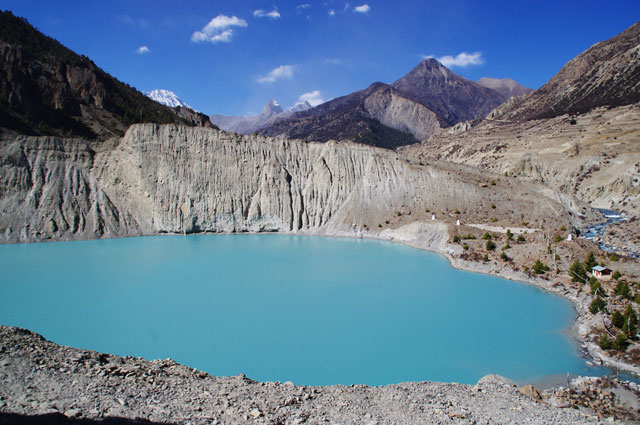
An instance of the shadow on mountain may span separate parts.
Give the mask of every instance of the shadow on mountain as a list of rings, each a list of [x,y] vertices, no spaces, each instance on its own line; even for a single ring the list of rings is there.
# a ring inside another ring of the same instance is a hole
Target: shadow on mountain
[[[39,415],[24,415],[12,413],[6,413],[0,412],[0,425],[149,425],[158,424],[157,422],[153,422],[143,419],[132,419],[115,417],[111,417],[100,419],[77,419],[69,418],[59,413],[55,413]],[[171,425],[171,423],[163,422],[163,425]]]

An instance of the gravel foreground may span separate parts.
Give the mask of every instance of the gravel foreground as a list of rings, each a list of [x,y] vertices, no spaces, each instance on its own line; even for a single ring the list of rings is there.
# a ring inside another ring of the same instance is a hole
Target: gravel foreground
[[[372,388],[364,385],[314,387],[275,382],[255,382],[242,375],[234,377],[217,377],[176,363],[170,359],[149,361],[140,358],[115,356],[92,351],[60,346],[24,329],[0,326],[0,424],[80,423],[93,424],[102,423],[243,424],[247,423],[268,424],[542,424],[630,423],[637,409],[617,406],[616,399],[632,404],[638,401],[637,385],[621,389],[607,380],[581,378],[580,391],[558,389],[542,392],[530,386],[518,388],[506,379],[489,375],[475,385],[429,382],[405,383]]]

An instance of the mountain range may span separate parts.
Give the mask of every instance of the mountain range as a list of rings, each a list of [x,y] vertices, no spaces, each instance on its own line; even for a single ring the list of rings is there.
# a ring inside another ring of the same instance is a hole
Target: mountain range
[[[484,79],[477,83],[466,79],[452,72],[435,59],[431,58],[423,61],[403,77],[391,84],[377,82],[365,89],[337,98],[311,109],[293,114],[290,118],[278,120],[258,132],[262,135],[320,141],[347,139],[366,144],[390,149],[424,140],[442,129],[463,121],[481,118],[510,97],[530,91],[512,80]]]
[[[305,111],[312,108],[311,104],[306,102],[299,103],[288,109],[284,110],[280,104],[274,100],[270,100],[263,108],[261,114],[256,116],[242,116],[212,115],[209,117],[212,123],[216,124],[220,128],[224,130],[241,134],[250,134],[262,129],[279,120],[289,117],[298,112]]]

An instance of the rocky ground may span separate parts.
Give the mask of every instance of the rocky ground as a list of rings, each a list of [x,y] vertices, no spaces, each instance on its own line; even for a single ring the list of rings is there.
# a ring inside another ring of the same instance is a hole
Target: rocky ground
[[[640,195],[640,153],[638,139],[640,132],[640,105],[636,104],[612,109],[600,108],[575,117],[564,115],[551,119],[520,122],[488,118],[473,128],[463,123],[420,144],[402,148],[402,153],[416,161],[427,162],[440,161],[457,163],[482,169],[488,174],[504,180],[536,182],[564,193],[571,194],[595,207],[612,209],[625,212],[630,216],[640,213],[638,200]]]
[[[638,419],[638,385],[597,379],[584,379],[573,382],[570,389],[558,389],[542,392],[530,386],[518,388],[504,378],[489,376],[472,385],[426,382],[406,383],[381,387],[353,386],[308,387],[276,382],[257,383],[242,375],[234,377],[215,377],[176,363],[169,359],[149,361],[140,358],[122,357],[55,345],[38,335],[22,329],[0,326],[0,423],[99,423],[103,420],[121,418],[118,423],[127,423],[224,424],[247,423],[296,424],[306,423],[431,424],[498,424],[601,423],[603,419],[611,423],[629,423]]]

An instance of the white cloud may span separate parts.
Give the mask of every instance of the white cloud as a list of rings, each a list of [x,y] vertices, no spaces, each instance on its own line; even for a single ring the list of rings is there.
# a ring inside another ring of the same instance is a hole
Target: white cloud
[[[298,101],[296,105],[306,102],[310,103],[314,107],[325,102],[320,91],[315,89],[314,91],[303,94],[299,96]]]
[[[283,65],[274,69],[264,76],[260,76],[256,78],[256,81],[261,84],[270,84],[282,79],[291,79],[294,73],[295,66],[291,65]]]
[[[151,52],[151,51],[146,45],[142,45],[144,46],[139,47],[136,51],[137,54],[141,55],[146,54]]]
[[[323,60],[324,65],[325,64],[332,65],[342,65],[342,60],[335,58],[327,58]]]
[[[311,7],[311,5],[309,4],[301,4],[297,6],[297,8],[298,10],[307,9]]]
[[[366,14],[369,12],[371,8],[370,7],[368,4],[364,4],[354,8],[354,12]]]
[[[258,9],[253,11],[253,16],[257,18],[262,18],[266,17],[272,19],[279,19],[281,16],[279,12],[275,9],[273,11],[267,12],[262,9]]]
[[[468,53],[466,52],[462,52],[454,57],[449,55],[435,58],[437,57],[430,55],[424,56],[425,59],[432,58],[436,59],[446,67],[450,68],[455,67],[466,67],[474,65],[481,65],[485,62],[481,52]]]
[[[331,16],[335,16],[336,13],[334,9],[330,9],[329,11],[328,9],[328,15]]]
[[[221,14],[211,20],[201,31],[197,31],[192,34],[191,41],[195,43],[204,42],[216,43],[223,42],[230,42],[233,35],[233,31],[232,27],[247,27],[248,25],[246,21],[235,16],[229,17]]]

